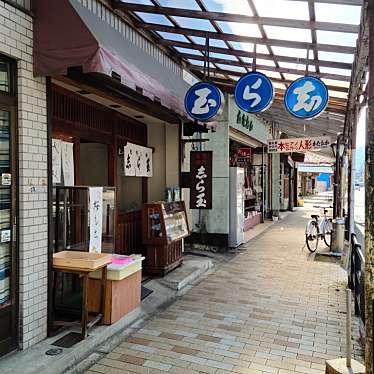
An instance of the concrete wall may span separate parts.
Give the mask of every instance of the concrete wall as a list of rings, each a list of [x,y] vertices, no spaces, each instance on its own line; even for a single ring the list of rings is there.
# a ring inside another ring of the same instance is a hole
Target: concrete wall
[[[20,347],[26,348],[44,339],[47,333],[47,266],[48,240],[47,207],[47,130],[46,107],[46,88],[45,79],[33,77],[33,21],[30,16],[0,0],[0,53],[4,54],[17,60],[18,114],[19,176],[19,220],[18,224],[19,242],[19,317]]]
[[[165,162],[166,158],[165,149],[165,124],[152,124],[147,126],[148,136],[148,146],[154,147],[153,158],[153,176],[148,179],[148,201],[158,201],[164,199],[164,195],[166,179],[166,175]]]
[[[153,154],[153,177],[148,179],[148,201],[156,201],[165,200],[165,187],[174,187],[179,186],[179,162],[180,158],[179,153],[179,125],[175,124],[168,124],[151,124],[147,126],[148,136],[148,146],[153,147],[155,150]]]

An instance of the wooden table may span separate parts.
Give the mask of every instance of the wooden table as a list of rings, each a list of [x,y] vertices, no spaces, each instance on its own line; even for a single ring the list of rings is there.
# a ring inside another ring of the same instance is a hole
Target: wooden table
[[[67,267],[55,265],[53,265],[53,272],[62,272],[66,273],[77,274],[83,278],[82,310],[81,325],[81,331],[82,339],[86,338],[88,334],[88,330],[100,321],[101,321],[104,315],[105,305],[106,292],[107,270],[107,263],[100,265],[94,269],[92,268]],[[102,269],[101,284],[101,295],[100,308],[99,312],[94,319],[88,322],[88,290],[89,274],[90,272],[101,269]]]

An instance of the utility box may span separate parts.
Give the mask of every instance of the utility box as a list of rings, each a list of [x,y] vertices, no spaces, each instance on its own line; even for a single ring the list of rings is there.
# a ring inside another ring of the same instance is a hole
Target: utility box
[[[337,218],[332,221],[331,251],[335,253],[343,253],[344,248],[345,220],[344,218]]]

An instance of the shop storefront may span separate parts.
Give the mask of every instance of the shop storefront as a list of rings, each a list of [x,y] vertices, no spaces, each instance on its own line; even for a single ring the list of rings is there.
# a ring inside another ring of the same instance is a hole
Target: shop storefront
[[[236,105],[232,96],[228,96],[224,107],[224,111],[215,124],[215,129],[213,133],[203,134],[201,138],[209,140],[200,145],[201,149],[213,151],[213,196],[220,196],[220,199],[214,200],[214,204],[211,210],[197,211],[190,212],[192,217],[192,232],[191,241],[220,247],[237,246],[245,240],[244,233],[263,221],[269,208],[268,189],[268,156],[266,150],[267,140],[270,136],[269,127],[257,117],[240,111]],[[186,157],[184,164],[188,165],[189,161]]]
[[[63,251],[105,254],[114,254],[107,276],[104,323],[111,324],[140,304],[141,264],[131,273],[124,270],[125,266],[143,261],[143,273],[163,275],[182,263],[183,253],[183,238],[189,235],[189,227],[180,190],[180,143],[184,95],[189,86],[183,79],[183,69],[162,51],[99,1],[88,4],[73,0],[57,2],[52,13],[47,0],[36,1],[35,50],[34,74],[47,77],[48,114],[50,157],[50,185],[49,280],[49,334],[53,333],[59,321],[78,317],[82,312],[82,322],[90,313],[102,311],[103,287],[100,283],[100,272],[93,272],[87,277],[73,271],[62,263],[66,256],[77,256],[67,253],[58,258],[60,265],[56,266],[56,255]],[[130,301],[116,303],[112,300],[125,300]]]

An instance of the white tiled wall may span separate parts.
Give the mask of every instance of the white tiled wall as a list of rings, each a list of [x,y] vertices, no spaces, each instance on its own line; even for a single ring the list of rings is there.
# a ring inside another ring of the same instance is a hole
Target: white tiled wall
[[[19,156],[19,206],[20,210],[18,228],[20,237],[19,244],[19,298],[20,308],[19,312],[20,342],[20,347],[24,349],[45,338],[47,331],[47,235],[48,231],[47,218],[47,137],[46,104],[46,87],[44,78],[34,78],[33,73],[32,42],[33,30],[33,24],[30,16],[0,0],[0,53],[4,54],[17,60],[18,86],[18,124]]]

